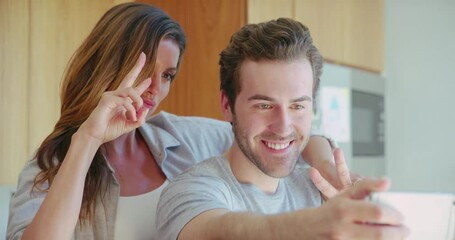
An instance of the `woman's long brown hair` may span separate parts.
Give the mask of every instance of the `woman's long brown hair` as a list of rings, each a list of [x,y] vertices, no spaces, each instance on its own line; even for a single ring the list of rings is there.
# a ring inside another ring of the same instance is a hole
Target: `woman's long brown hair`
[[[34,190],[45,191],[49,190],[38,187],[47,182],[50,187],[63,161],[71,143],[71,137],[88,117],[97,105],[103,92],[115,90],[134,65],[141,52],[146,53],[147,59],[145,65],[138,78],[138,82],[144,80],[153,73],[158,45],[162,39],[172,39],[178,44],[180,51],[179,64],[186,46],[186,37],[180,25],[158,8],[142,3],[125,3],[113,7],[101,18],[87,38],[74,54],[66,70],[62,85],[61,98],[61,115],[50,135],[45,139],[38,149],[35,157],[42,171],[35,177]],[[96,153],[86,176],[81,209],[79,217],[80,222],[93,219],[97,199],[103,200],[103,196],[108,189],[108,181],[110,173],[101,147]]]

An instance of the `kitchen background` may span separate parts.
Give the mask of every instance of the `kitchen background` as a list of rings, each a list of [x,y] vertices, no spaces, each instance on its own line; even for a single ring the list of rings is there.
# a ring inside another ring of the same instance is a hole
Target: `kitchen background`
[[[455,129],[455,112],[453,108],[455,92],[455,0],[226,0],[149,0],[148,2],[161,7],[182,24],[188,35],[188,48],[181,71],[170,94],[161,109],[181,115],[198,115],[220,118],[218,83],[218,53],[226,44],[232,32],[248,22],[257,22],[282,16],[296,18],[310,27],[315,43],[328,63],[322,77],[329,87],[339,87],[348,91],[362,85],[384,97],[383,132],[383,154],[371,156],[354,156],[352,149],[352,132],[341,136],[340,143],[349,157],[348,161],[351,168],[363,174],[386,175],[392,180],[392,189],[406,191],[430,191],[455,193],[455,153],[453,149]],[[5,189],[13,189],[24,163],[52,129],[59,115],[59,94],[60,82],[65,66],[72,54],[103,13],[112,6],[124,1],[116,0],[82,1],[40,0],[0,0],[0,184]],[[0,197],[0,227],[6,224],[7,195]],[[348,128],[352,129],[350,115],[345,113]],[[348,109],[352,103],[349,96],[346,100]]]

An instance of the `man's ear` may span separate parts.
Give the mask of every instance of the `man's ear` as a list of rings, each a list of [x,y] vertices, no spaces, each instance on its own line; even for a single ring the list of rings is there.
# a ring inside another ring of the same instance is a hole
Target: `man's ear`
[[[223,91],[221,91],[221,109],[224,116],[225,121],[230,122],[233,120],[232,113],[228,98],[226,95],[227,94]]]

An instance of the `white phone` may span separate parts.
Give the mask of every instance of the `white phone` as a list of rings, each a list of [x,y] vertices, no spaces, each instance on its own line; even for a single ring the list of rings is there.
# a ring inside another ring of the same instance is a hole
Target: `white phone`
[[[405,218],[404,224],[410,228],[411,232],[408,239],[413,240],[455,240],[455,197],[453,194],[443,193],[425,193],[403,192],[378,192],[370,194],[369,200],[381,204],[386,204],[393,207],[402,213]]]

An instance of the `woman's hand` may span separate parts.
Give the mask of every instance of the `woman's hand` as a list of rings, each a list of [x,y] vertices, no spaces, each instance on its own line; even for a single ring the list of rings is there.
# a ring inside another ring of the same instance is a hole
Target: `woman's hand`
[[[349,170],[346,163],[343,152],[340,148],[335,148],[334,152],[335,166],[337,174],[339,185],[337,188],[324,178],[316,168],[311,168],[310,173],[310,177],[315,185],[323,195],[324,199],[326,200],[333,197],[353,185],[352,183],[354,183],[361,179],[361,177],[357,175],[352,175]]]
[[[136,63],[132,69],[122,81],[119,87],[114,91],[104,92],[98,104],[85,122],[80,127],[78,132],[83,133],[96,140],[101,144],[112,140],[142,125],[145,121],[149,109],[144,107],[141,95],[148,88],[151,83],[151,79],[149,78],[140,83],[137,87],[132,87],[145,63],[146,57],[144,53],[141,53]]]

